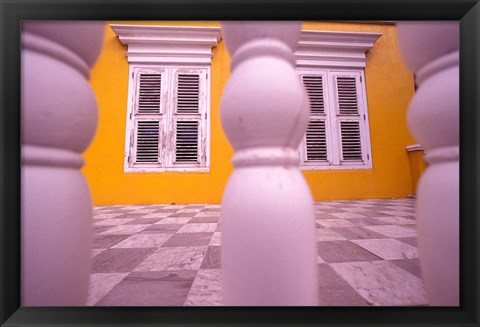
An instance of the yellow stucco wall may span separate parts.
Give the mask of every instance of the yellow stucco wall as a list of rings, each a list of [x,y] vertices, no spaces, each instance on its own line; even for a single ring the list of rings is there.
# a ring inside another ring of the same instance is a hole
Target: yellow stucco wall
[[[123,173],[128,83],[128,63],[125,56],[126,47],[122,45],[108,24],[112,23],[133,24],[190,25],[219,26],[219,22],[107,22],[104,47],[92,72],[91,85],[97,97],[99,114],[97,133],[91,145],[84,155],[86,162],[83,171],[87,178],[95,205],[122,204],[185,203],[220,203],[223,189],[233,168],[230,162],[233,152],[221,128],[219,108],[222,90],[229,77],[230,58],[222,40],[215,49],[212,62],[210,173]],[[407,130],[405,116],[407,105],[414,92],[413,77],[401,60],[396,41],[396,30],[394,25],[385,24],[337,23],[305,22],[303,29],[378,32],[384,34],[367,54],[367,66],[365,72],[373,164],[373,170],[339,170],[303,171],[315,200],[405,197],[413,192],[408,156],[405,147],[415,142]]]

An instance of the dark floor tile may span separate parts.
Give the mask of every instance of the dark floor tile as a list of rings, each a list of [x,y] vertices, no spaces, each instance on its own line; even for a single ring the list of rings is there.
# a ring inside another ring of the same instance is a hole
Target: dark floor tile
[[[326,207],[322,207],[320,208],[316,208],[316,213],[341,213],[348,212],[342,208],[335,208],[331,207],[327,208]]]
[[[221,268],[221,247],[219,246],[209,246],[200,268],[203,269],[214,269]]]
[[[100,253],[92,258],[91,267],[91,273],[102,273],[125,272],[130,272],[142,262],[146,257],[154,252],[156,248],[118,248],[113,249],[108,249]]]
[[[319,306],[368,306],[368,301],[362,297],[340,276],[327,264],[318,264],[318,270]]]
[[[180,209],[170,208],[162,208],[158,209],[152,212],[153,213],[170,213],[178,211]]]
[[[168,218],[172,218],[185,217],[192,217],[196,215],[198,213],[196,212],[177,212],[169,215]]]
[[[339,219],[339,218],[335,216],[328,213],[318,211],[316,212],[315,213],[315,219]]]
[[[400,238],[395,238],[400,241],[408,244],[413,246],[417,246],[417,238],[413,237],[404,237]]]
[[[195,217],[191,219],[188,223],[218,223],[220,219],[221,218],[217,216],[214,216],[210,217]]]
[[[331,228],[332,231],[350,240],[359,239],[380,239],[387,238],[385,235],[377,233],[373,231],[363,228],[361,226],[357,227],[337,228]]]
[[[93,248],[96,249],[101,249],[108,248],[122,241],[131,235],[95,235],[93,239]],[[108,229],[109,229],[113,227],[109,226]]]
[[[343,262],[364,261],[383,260],[377,256],[357,245],[349,241],[325,241],[323,242],[317,242],[317,253],[324,261],[329,262]]]
[[[180,229],[183,225],[184,224],[152,224],[152,225],[148,227],[139,233],[145,234],[160,233],[167,233],[171,234],[174,233]]]
[[[221,208],[206,208],[201,211],[203,212],[221,212]]]
[[[201,233],[177,233],[174,235],[161,246],[163,247],[196,246],[203,246],[208,245],[213,234],[214,233],[210,233],[203,232]]]
[[[131,224],[135,225],[148,224],[153,224],[161,220],[163,218],[137,218],[133,220],[126,223],[124,224],[127,225]]]
[[[344,220],[348,221],[358,226],[366,226],[381,225],[388,224],[377,220],[369,218],[345,218]]]
[[[149,213],[139,213],[131,212],[129,213],[125,213],[119,216],[118,216],[114,218],[139,218],[148,214]]]
[[[399,260],[389,260],[389,261],[408,272],[419,278],[423,277],[422,276],[421,272],[420,261],[417,259],[403,259]]]
[[[110,229],[115,226],[109,225],[96,225],[98,226],[93,226],[93,232],[94,234],[98,234]]]
[[[156,272],[132,272],[117,285],[104,297],[97,303],[97,306],[183,306],[197,271],[158,271]]]

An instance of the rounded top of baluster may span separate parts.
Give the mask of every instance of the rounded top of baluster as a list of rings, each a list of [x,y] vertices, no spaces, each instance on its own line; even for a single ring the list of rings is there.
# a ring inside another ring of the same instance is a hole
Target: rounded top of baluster
[[[222,37],[225,42],[230,55],[232,55],[244,44],[254,40],[263,39],[272,39],[280,41],[284,43],[293,50],[295,50],[300,36],[302,22],[281,22],[259,21],[228,21],[221,24],[222,32]],[[297,28],[291,28],[295,26]]]
[[[433,21],[431,22],[401,22],[397,23],[397,28],[399,44],[403,59],[410,69],[416,72],[427,64],[451,52],[458,51],[459,47],[459,40],[460,34],[458,21]]]
[[[93,67],[100,53],[102,46],[105,26],[103,22],[83,22],[61,21],[29,21],[22,23],[22,32],[28,32],[48,39],[62,45],[71,50],[84,60],[89,67]]]

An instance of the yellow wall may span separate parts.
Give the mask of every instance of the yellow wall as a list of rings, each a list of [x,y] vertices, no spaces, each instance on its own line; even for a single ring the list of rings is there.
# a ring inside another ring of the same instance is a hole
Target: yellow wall
[[[210,173],[123,173],[128,81],[128,63],[125,56],[126,48],[119,42],[117,37],[107,24],[103,50],[92,72],[91,85],[97,97],[99,112],[99,120],[96,136],[84,156],[86,161],[83,171],[87,178],[95,205],[171,203],[220,203],[223,189],[232,170],[231,159],[233,152],[221,128],[219,108],[222,90],[229,77],[230,58],[222,40],[213,51],[212,69]],[[413,192],[408,156],[404,147],[415,142],[406,128],[405,111],[414,90],[412,74],[408,71],[401,60],[396,41],[395,25],[306,22],[302,28],[308,29],[379,32],[383,34],[367,55],[366,82],[373,164],[373,170],[347,170],[305,171],[304,174],[311,188],[315,200],[405,197]],[[108,22],[127,24],[189,25],[219,26],[219,22]]]

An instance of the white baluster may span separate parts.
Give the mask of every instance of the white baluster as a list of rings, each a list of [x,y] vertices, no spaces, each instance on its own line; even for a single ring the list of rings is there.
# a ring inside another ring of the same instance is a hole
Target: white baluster
[[[399,43],[405,62],[416,75],[419,87],[409,106],[408,119],[410,130],[419,143],[423,144],[425,151],[425,158],[429,165],[421,177],[417,191],[418,247],[423,277],[430,305],[453,306],[459,305],[459,26],[458,22],[400,22],[398,26]]]
[[[89,72],[100,52],[103,41],[104,28],[103,23],[91,22],[86,23],[72,22],[25,22],[22,26],[21,122],[22,126],[21,213],[21,301],[23,306],[74,306],[86,304],[90,270],[92,204],[86,180],[79,169],[83,164],[82,153],[93,138],[97,122],[96,100],[88,82]]]
[[[308,123],[308,99],[294,67],[295,61],[293,52],[297,44],[301,29],[301,22],[224,22],[222,26],[222,34],[232,58],[232,74],[224,90],[221,106],[221,119],[224,130],[235,151],[233,162],[235,168],[224,191],[222,206],[222,257],[224,305],[317,305],[317,284],[314,210],[311,193],[299,169],[297,148]]]

